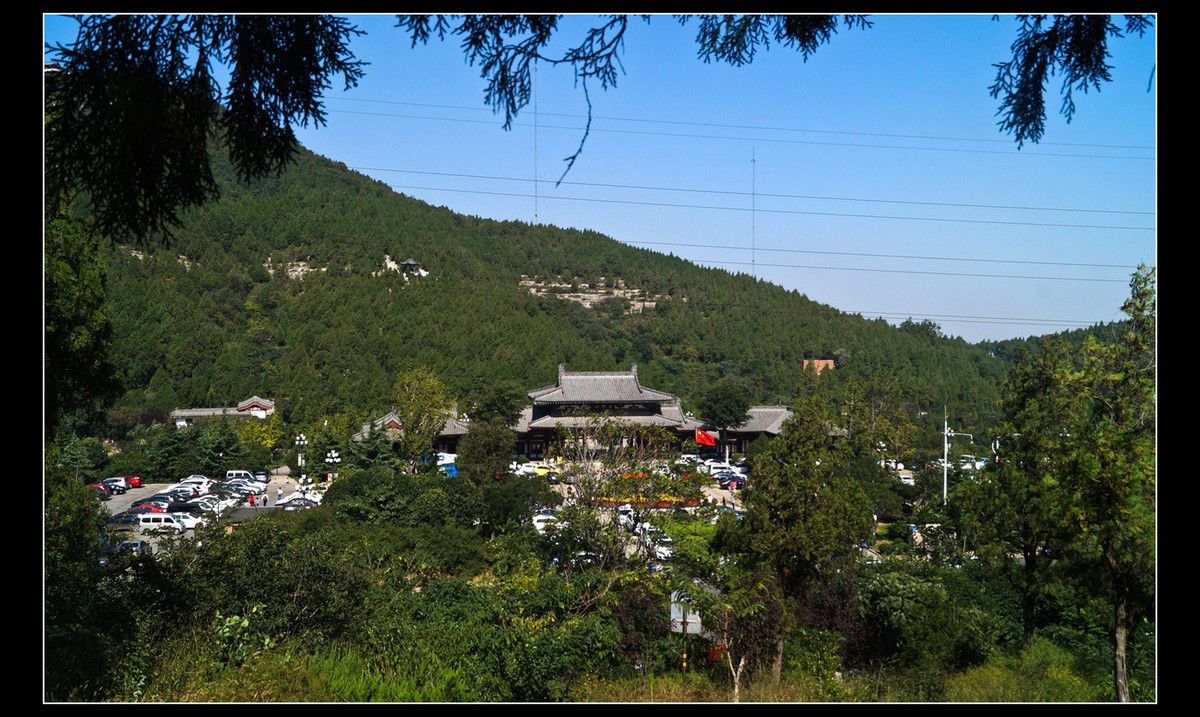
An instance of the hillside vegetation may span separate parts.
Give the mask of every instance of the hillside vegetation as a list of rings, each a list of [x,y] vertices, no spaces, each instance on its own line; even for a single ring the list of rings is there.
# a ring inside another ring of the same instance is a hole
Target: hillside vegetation
[[[144,251],[118,244],[109,253],[108,286],[114,337],[114,358],[129,389],[117,414],[147,424],[176,407],[230,405],[252,395],[272,398],[289,419],[300,421],[348,410],[366,413],[387,411],[395,375],[412,367],[428,366],[460,397],[486,384],[509,379],[528,389],[552,383],[560,362],[572,370],[624,370],[636,362],[643,384],[680,395],[688,409],[705,388],[726,375],[746,380],[760,403],[790,402],[796,395],[803,359],[835,359],[837,370],[821,379],[826,388],[887,377],[891,395],[911,419],[940,430],[943,405],[963,431],[993,425],[997,392],[1010,363],[960,339],[945,338],[929,321],[900,328],[846,313],[746,275],[699,267],[671,255],[630,247],[594,232],[467,217],[397,194],[382,184],[307,152],[283,176],[246,185],[237,183],[227,162],[218,163],[223,199],[189,215],[171,246]],[[406,275],[396,266],[409,258],[419,263],[425,275]]]

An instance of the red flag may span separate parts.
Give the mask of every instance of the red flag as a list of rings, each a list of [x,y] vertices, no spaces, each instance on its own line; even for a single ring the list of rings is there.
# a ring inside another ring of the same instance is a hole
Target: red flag
[[[709,446],[716,446],[716,440],[714,436],[700,429],[696,429],[695,434],[695,440],[697,444]]]

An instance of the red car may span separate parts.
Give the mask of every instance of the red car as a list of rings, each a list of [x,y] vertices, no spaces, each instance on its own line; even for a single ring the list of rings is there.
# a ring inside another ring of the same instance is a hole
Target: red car
[[[129,475],[123,475],[129,487],[140,487],[144,484],[140,477]]]

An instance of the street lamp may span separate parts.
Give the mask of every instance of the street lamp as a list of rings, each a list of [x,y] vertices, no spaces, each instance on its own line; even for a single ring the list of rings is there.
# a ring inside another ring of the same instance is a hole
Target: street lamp
[[[297,446],[298,454],[298,466],[301,470],[301,474],[298,483],[303,483],[306,477],[303,470],[305,464],[304,453],[303,454],[304,448],[309,442],[305,435],[302,433],[295,438],[295,445]]]
[[[326,463],[334,468],[334,470],[329,472],[329,477],[331,480],[338,475],[336,471],[337,466],[342,460],[342,458],[336,449],[331,449],[326,456]]]

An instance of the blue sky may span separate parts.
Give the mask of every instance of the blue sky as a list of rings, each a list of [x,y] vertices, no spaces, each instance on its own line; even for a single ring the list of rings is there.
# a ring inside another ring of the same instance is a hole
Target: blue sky
[[[893,321],[930,319],[969,341],[1029,336],[1119,319],[1130,275],[1139,263],[1156,264],[1157,132],[1156,32],[1110,42],[1112,80],[1096,92],[1075,92],[1076,115],[1069,124],[1058,114],[1060,78],[1051,78],[1047,94],[1048,125],[1041,143],[1020,148],[997,128],[998,101],[988,96],[997,63],[1009,59],[1018,24],[1010,16],[877,15],[868,30],[842,28],[805,63],[798,52],[774,46],[740,69],[697,59],[694,22],[684,28],[668,15],[631,23],[621,57],[624,73],[610,90],[589,84],[593,118],[583,151],[561,184],[555,185],[584,136],[587,102],[569,67],[538,66],[535,104],[522,111],[509,132],[484,103],[485,82],[452,38],[413,48],[389,15],[354,17],[364,34],[351,43],[356,56],[369,63],[360,85],[345,92],[339,82],[326,95],[327,125],[297,131],[304,146],[424,201],[470,215],[595,230],[626,243],[770,281],[842,310]],[[575,42],[595,18],[569,15],[560,25],[560,43]],[[70,39],[74,23],[47,16],[45,40]]]

